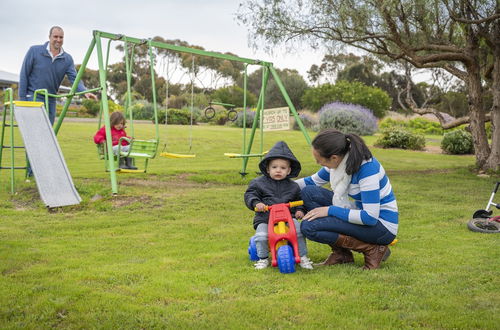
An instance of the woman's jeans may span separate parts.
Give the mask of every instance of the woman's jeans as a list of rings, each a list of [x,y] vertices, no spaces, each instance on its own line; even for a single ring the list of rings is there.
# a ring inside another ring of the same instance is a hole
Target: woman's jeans
[[[262,223],[257,226],[255,237],[255,241],[257,252],[258,258],[263,259],[268,258],[269,254],[268,233],[268,223]],[[302,233],[301,234],[300,226],[299,222],[295,219],[293,219],[296,228],[299,254],[301,257],[307,255],[307,249],[305,239]]]
[[[304,220],[301,224],[301,232],[306,238],[320,243],[329,244],[333,244],[337,241],[339,234],[341,234],[354,237],[364,242],[374,244],[383,245],[387,245],[391,243],[396,236],[388,231],[386,227],[379,222],[374,226],[360,225],[354,224],[344,221],[332,216],[328,216],[310,221]],[[331,206],[332,202],[333,192],[322,187],[310,185],[303,188],[301,192],[301,196],[304,202],[304,205],[308,211],[318,207]]]

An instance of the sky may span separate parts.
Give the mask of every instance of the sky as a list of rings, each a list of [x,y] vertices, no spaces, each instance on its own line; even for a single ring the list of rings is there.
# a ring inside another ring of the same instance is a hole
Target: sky
[[[320,64],[324,53],[309,51],[305,48],[294,53],[278,49],[271,55],[259,50],[252,49],[249,45],[248,29],[235,19],[240,0],[143,0],[139,1],[123,0],[91,0],[77,1],[69,0],[63,1],[46,0],[42,1],[22,0],[2,0],[2,8],[0,16],[0,43],[2,50],[0,54],[0,70],[18,74],[25,54],[31,45],[42,44],[47,41],[50,27],[56,25],[64,28],[65,38],[63,47],[73,58],[76,65],[81,63],[91,41],[93,29],[143,39],[160,36],[166,39],[180,39],[192,45],[199,45],[209,51],[230,52],[243,57],[273,62],[275,67],[281,69],[296,69],[307,80],[307,71],[312,64]],[[95,50],[87,66],[91,69],[99,69]],[[120,53],[115,49],[110,56],[110,64],[120,60]],[[107,42],[102,43],[106,48]]]

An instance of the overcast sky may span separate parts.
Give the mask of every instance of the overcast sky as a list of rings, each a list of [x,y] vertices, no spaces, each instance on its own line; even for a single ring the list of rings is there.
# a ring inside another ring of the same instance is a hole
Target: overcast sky
[[[272,55],[251,49],[248,45],[248,35],[246,27],[239,25],[235,18],[240,1],[236,0],[104,0],[64,1],[46,0],[42,1],[22,0],[1,0],[0,28],[2,32],[0,36],[0,70],[18,74],[25,54],[31,45],[41,44],[48,40],[48,32],[51,26],[58,25],[65,30],[64,50],[71,54],[76,64],[81,63],[92,38],[92,31],[97,30],[144,39],[160,36],[166,39],[181,39],[193,45],[199,45],[210,51],[229,52],[245,57],[273,62],[276,68],[286,68],[297,69],[307,81],[306,72],[312,64],[319,64],[324,54],[305,51],[290,53],[278,50]],[[95,50],[87,67],[93,69],[98,68]],[[115,50],[110,59],[110,64],[119,60],[119,53]],[[105,48],[107,43],[102,43]]]

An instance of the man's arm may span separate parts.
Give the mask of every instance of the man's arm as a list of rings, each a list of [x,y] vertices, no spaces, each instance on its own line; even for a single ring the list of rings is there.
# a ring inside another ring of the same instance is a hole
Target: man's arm
[[[26,54],[21,67],[19,83],[18,90],[18,95],[20,100],[24,101],[28,101],[27,97],[28,79],[29,76],[31,72],[33,63],[33,51],[31,47]]]
[[[68,56],[70,60],[70,64],[66,72],[66,75],[71,83],[72,84],[73,84],[76,78],[77,74],[72,57],[68,54]],[[87,89],[84,84],[82,80],[80,80],[77,87],[77,92],[81,92]],[[87,99],[91,98],[97,101],[98,99],[96,95],[92,93],[85,93],[84,95]]]

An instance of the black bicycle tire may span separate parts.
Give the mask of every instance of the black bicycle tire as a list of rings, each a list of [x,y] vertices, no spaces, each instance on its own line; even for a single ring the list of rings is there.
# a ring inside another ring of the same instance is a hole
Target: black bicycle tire
[[[500,233],[500,223],[499,223],[495,221],[489,221],[489,219],[481,218],[475,218],[471,220],[467,223],[467,225],[468,229],[474,232],[485,233]]]
[[[215,113],[216,113],[214,108],[210,106],[206,108],[205,109],[204,114],[207,119],[211,119],[215,117]]]

